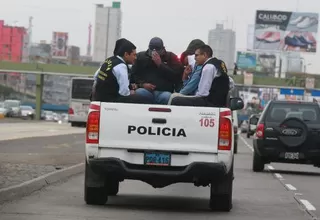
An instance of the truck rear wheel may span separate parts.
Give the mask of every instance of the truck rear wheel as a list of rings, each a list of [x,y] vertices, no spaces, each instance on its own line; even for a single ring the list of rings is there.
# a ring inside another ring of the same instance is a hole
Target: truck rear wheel
[[[210,203],[209,205],[211,210],[216,211],[229,212],[232,208],[232,200],[233,182],[234,176],[233,167],[233,163],[232,166],[229,172],[226,177],[222,182],[216,183],[212,183],[210,189]]]
[[[89,186],[90,179],[93,180],[95,175],[88,164],[86,162],[85,169],[85,174],[84,193],[84,199],[87,205],[103,205],[107,202],[108,198],[108,194],[107,189],[105,186],[101,186],[95,187]]]
[[[254,150],[253,159],[253,163],[252,168],[254,172],[262,172],[264,169],[265,164],[262,157],[255,151]]]

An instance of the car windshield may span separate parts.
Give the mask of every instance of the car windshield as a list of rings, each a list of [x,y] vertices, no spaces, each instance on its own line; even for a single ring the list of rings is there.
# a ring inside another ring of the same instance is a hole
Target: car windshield
[[[15,108],[13,107],[19,107],[19,102],[17,101],[6,101],[5,104],[6,107],[13,108],[11,107]]]
[[[30,106],[21,106],[21,108],[20,106],[21,110],[32,110],[32,107]]]
[[[292,118],[292,117],[301,119],[302,120],[309,123],[320,123],[319,114],[320,116],[319,107],[317,106],[312,104],[296,103],[276,103],[269,107],[271,107],[271,108],[268,112],[266,119],[267,121],[272,122],[276,122],[281,123],[284,119],[288,118]]]
[[[91,92],[92,91],[93,81],[94,80],[88,79],[73,79],[72,82],[72,89],[71,98],[74,99],[83,99],[88,100]]]

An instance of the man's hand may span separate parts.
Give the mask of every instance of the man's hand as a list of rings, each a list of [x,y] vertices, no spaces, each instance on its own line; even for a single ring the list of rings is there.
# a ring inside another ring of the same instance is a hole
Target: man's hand
[[[130,90],[130,95],[134,95],[135,93],[135,91],[134,90]]]
[[[149,91],[153,91],[156,87],[155,85],[148,83],[144,83],[143,86],[143,88]]]
[[[152,54],[152,59],[157,66],[159,67],[161,65],[162,61],[160,55],[155,51],[153,51]]]
[[[192,72],[192,68],[189,64],[184,70],[182,80],[186,80],[191,72]]]
[[[134,84],[131,84],[132,91],[133,90],[139,89],[138,88],[137,84],[133,83]]]

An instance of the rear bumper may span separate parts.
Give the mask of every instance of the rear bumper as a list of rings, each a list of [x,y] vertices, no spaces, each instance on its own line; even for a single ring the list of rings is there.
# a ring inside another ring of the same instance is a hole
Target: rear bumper
[[[123,180],[124,179],[131,179],[136,180],[151,181],[155,179],[160,179],[164,181],[177,182],[193,182],[197,179],[204,181],[210,181],[218,180],[226,176],[228,171],[226,166],[222,163],[217,163],[195,162],[185,166],[156,167],[141,165],[131,164],[117,158],[113,158],[109,158],[93,159],[89,159],[89,165],[92,170],[97,174],[104,175]]]
[[[68,118],[68,122],[86,122],[87,121],[87,117],[83,116],[81,116],[69,115]]]
[[[303,163],[320,164],[320,148],[318,149],[306,149],[302,148],[298,149],[293,148],[291,149],[286,149],[285,147],[279,146],[264,146],[263,141],[264,140],[256,140],[256,138],[253,142],[253,146],[255,151],[268,162],[280,162],[299,163]],[[299,152],[301,157],[299,160],[290,160],[284,159],[284,154],[287,152]]]

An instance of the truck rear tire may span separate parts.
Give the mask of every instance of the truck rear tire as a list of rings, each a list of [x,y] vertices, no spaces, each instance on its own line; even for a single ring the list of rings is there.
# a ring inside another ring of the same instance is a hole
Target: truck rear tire
[[[253,163],[252,168],[254,172],[262,172],[264,169],[265,164],[262,157],[255,151],[254,150],[253,159]]]
[[[248,130],[247,134],[247,138],[250,138],[250,134]]]
[[[234,154],[237,154],[238,152],[238,146],[237,141],[234,145]]]
[[[89,165],[86,162],[85,169],[85,174],[84,193],[84,199],[87,205],[103,205],[107,202],[108,198],[107,188],[104,186],[96,187],[92,187],[88,186],[88,179],[92,178],[89,176],[94,175]]]
[[[226,177],[222,182],[216,183],[212,183],[210,189],[210,202],[209,206],[212,211],[216,211],[229,212],[232,208],[232,203],[233,183],[234,176],[233,167],[233,163],[232,166],[229,172]]]

